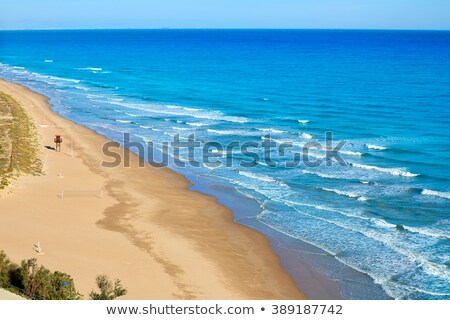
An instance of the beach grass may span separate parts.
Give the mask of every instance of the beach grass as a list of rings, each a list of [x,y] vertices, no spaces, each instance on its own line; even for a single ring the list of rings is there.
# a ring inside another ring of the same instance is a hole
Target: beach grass
[[[9,185],[14,178],[21,174],[30,174],[37,175],[42,173],[42,163],[39,156],[36,127],[19,102],[3,92],[0,92],[0,185],[0,189],[3,189]]]

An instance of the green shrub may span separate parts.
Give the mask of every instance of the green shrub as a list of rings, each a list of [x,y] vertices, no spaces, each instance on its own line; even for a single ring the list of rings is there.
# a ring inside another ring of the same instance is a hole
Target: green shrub
[[[75,288],[73,280],[69,275],[58,271],[52,272],[44,267],[38,265],[35,258],[22,261],[20,266],[11,263],[4,252],[0,250],[0,287],[16,293],[20,293],[29,299],[40,300],[79,300],[82,296]]]
[[[52,272],[44,267],[37,265],[37,261],[34,257],[33,259],[23,260],[20,267],[16,270],[13,285],[23,290],[24,294],[34,300],[77,300],[81,298],[81,294],[77,292],[72,278],[67,274],[56,271],[57,272]]]
[[[105,275],[97,275],[96,282],[97,286],[100,291],[99,293],[92,291],[90,294],[90,298],[93,300],[113,300],[119,297],[127,294],[127,290],[122,287],[121,281],[117,279],[113,282]]]
[[[10,278],[11,270],[15,267],[16,267],[8,258],[4,252],[5,251],[0,251],[0,287],[2,288],[6,288],[10,286],[11,284]]]
[[[83,297],[76,289],[73,280],[70,275],[57,271],[53,272],[43,266],[38,264],[36,258],[23,260],[20,265],[12,263],[4,252],[0,250],[0,287],[15,293],[23,295],[27,298],[35,300],[78,300]],[[105,275],[100,275],[96,277],[96,283],[99,290],[99,294],[93,291],[89,295],[92,300],[113,300],[119,297],[127,294],[127,290],[122,286],[121,281],[117,279],[113,282]]]

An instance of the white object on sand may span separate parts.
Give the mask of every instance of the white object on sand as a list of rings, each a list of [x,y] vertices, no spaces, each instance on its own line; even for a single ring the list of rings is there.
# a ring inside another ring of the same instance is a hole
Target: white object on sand
[[[35,250],[37,253],[41,253],[42,250],[40,246],[40,242],[39,241],[35,244],[34,248],[35,246]]]

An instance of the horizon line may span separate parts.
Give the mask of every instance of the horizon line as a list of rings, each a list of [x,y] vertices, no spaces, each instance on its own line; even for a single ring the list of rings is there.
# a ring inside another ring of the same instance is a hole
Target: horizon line
[[[103,28],[98,28],[10,28],[0,28],[0,31],[80,31],[111,30],[320,30],[324,30],[332,31],[330,30],[341,31],[450,31],[450,29],[419,29],[397,28],[294,28],[276,27],[272,28],[268,27],[251,27],[247,28],[237,27],[228,27],[224,28],[216,27],[157,27],[149,27],[137,28],[133,27],[125,28]]]

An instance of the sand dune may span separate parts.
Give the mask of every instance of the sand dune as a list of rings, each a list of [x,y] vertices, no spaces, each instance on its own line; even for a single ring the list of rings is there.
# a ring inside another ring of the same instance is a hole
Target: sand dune
[[[22,297],[12,293],[3,289],[0,289],[0,300],[25,300]]]

